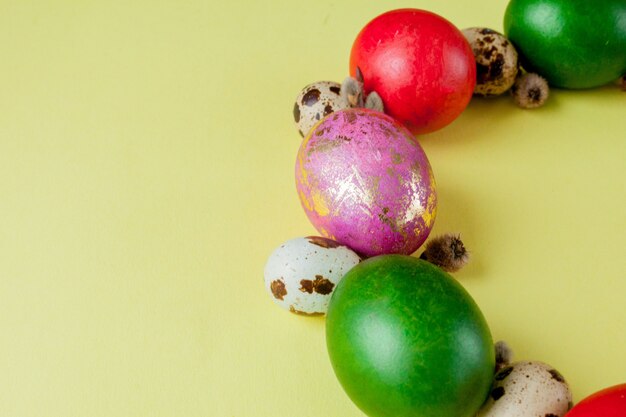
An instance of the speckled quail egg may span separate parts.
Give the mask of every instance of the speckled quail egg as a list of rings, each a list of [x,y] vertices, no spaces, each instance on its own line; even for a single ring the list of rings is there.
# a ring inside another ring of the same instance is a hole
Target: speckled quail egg
[[[499,95],[510,89],[514,83],[519,69],[518,62],[518,54],[511,42],[503,35],[493,30],[487,28],[473,27],[462,30],[471,47],[476,61],[476,82],[474,94],[484,96],[490,96]]]
[[[313,126],[327,115],[341,109],[349,108],[350,106],[346,98],[341,96],[341,84],[330,81],[319,81],[305,86],[296,99],[293,110],[294,120],[301,136],[306,136]]]
[[[562,375],[552,367],[542,362],[530,361],[515,362],[496,373],[489,397],[477,415],[477,417],[563,417],[572,406],[572,395],[568,386]]]
[[[354,251],[328,238],[310,236],[292,239],[279,246],[270,256],[266,264],[264,274],[265,287],[273,299],[277,304],[293,313],[307,315],[321,315],[326,313],[331,294],[338,283],[349,270],[360,262],[360,258]]]

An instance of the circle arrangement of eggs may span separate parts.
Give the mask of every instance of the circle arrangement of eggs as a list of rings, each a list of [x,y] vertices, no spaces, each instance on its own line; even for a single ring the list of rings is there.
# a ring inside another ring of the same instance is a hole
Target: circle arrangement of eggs
[[[383,113],[354,107],[340,84],[332,81],[319,81],[306,86],[296,98],[293,110],[294,121],[303,141],[298,152],[295,169],[296,187],[303,208],[310,221],[322,236],[291,239],[278,247],[267,260],[264,276],[265,287],[275,303],[293,313],[307,315],[322,315],[327,312],[332,293],[346,273],[365,258],[383,254],[412,254],[423,244],[431,231],[436,214],[437,198],[433,173],[427,158],[418,142],[404,125]],[[572,407],[572,395],[566,382],[558,371],[545,363],[524,361],[506,366],[495,373],[490,393],[475,417],[563,417]],[[471,80],[474,96],[494,96],[510,90],[521,107],[532,108],[541,106],[547,96],[547,83],[539,75],[522,73],[516,49],[504,35],[487,28],[468,28],[462,32],[474,55],[476,66],[476,80]],[[540,100],[521,105],[520,94],[535,94],[533,88],[546,88]],[[370,93],[359,65],[355,69],[351,58],[351,71],[356,78],[352,80]],[[402,15],[430,15],[429,19],[439,17],[429,12],[412,9],[404,9],[386,13]],[[513,4],[520,7],[532,6],[534,0],[511,0],[505,16],[505,27]],[[382,107],[387,108],[384,97],[398,101],[398,91],[387,92],[387,88],[396,88],[392,83],[384,86]],[[615,395],[612,391],[600,391],[597,402],[613,404]],[[626,404],[611,406],[616,416],[626,415]],[[585,403],[580,415],[587,416],[588,409]],[[406,54],[400,46],[398,60]],[[626,385],[616,388],[626,393]],[[407,107],[405,100],[400,100],[400,106]],[[383,79],[387,68],[383,65]],[[591,406],[591,415],[597,415]]]

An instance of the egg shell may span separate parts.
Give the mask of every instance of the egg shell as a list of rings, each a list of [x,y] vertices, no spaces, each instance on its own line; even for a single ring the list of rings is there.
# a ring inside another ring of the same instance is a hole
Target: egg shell
[[[495,375],[493,385],[489,396],[476,417],[563,417],[572,406],[572,396],[569,388],[563,376],[552,367],[544,363],[532,361],[515,362],[501,370]]]
[[[462,33],[468,41],[472,49],[476,62],[476,84],[474,90],[474,94],[484,96],[490,96],[499,95],[510,89],[514,83],[519,69],[518,62],[518,54],[512,43],[503,35],[491,29],[476,27],[463,29]]]
[[[605,388],[586,397],[574,406],[565,417],[622,417],[626,416],[626,383],[621,384]]]
[[[375,90],[384,103],[385,112],[401,122],[415,134],[434,132],[453,122],[463,111],[471,100],[476,78],[476,68],[471,49],[459,29],[443,17],[429,11],[412,8],[402,8],[388,11],[374,18],[361,29],[352,46],[350,56],[350,75],[363,80],[363,90],[366,95]]]
[[[292,239],[279,246],[270,256],[265,266],[264,275],[265,286],[273,301],[285,309],[297,314],[310,315],[321,315],[326,313],[331,294],[338,283],[351,268],[360,262],[360,258],[354,251],[331,240],[321,237],[310,236]]]
[[[336,112],[317,125],[303,141],[298,153],[295,170],[296,186],[303,207],[310,221],[322,235],[350,247],[358,253],[367,256],[396,253],[411,254],[426,240],[433,226],[436,214],[437,198],[433,173],[427,158],[419,143],[405,127],[387,115],[367,109],[349,109]]]
[[[338,110],[349,108],[349,104],[345,98],[341,96],[341,84],[330,81],[319,81],[305,86],[296,98],[293,110],[294,120],[301,136],[304,137],[311,129],[316,124],[326,116]]]

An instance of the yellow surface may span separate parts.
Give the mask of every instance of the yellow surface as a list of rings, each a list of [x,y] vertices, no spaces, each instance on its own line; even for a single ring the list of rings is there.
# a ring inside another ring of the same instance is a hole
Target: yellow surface
[[[335,381],[325,350],[324,320],[293,316],[274,305],[261,285],[266,256],[286,239],[315,233],[301,209],[294,185],[293,166],[300,139],[292,123],[292,101],[304,85],[321,79],[341,80],[346,74],[350,46],[360,27],[380,12],[409,5],[439,12],[460,27],[480,25],[500,29],[506,1],[317,2],[115,1],[29,1],[0,2],[0,416],[145,416],[278,417],[361,416]],[[496,339],[507,339],[520,359],[542,360],[555,366],[570,381],[576,401],[599,388],[626,381],[625,170],[626,95],[613,86],[589,91],[555,91],[544,109],[519,111],[508,98],[473,101],[465,113],[449,127],[420,139],[432,163],[439,188],[440,204],[434,233],[459,231],[474,255],[472,264],[456,276],[480,304]]]

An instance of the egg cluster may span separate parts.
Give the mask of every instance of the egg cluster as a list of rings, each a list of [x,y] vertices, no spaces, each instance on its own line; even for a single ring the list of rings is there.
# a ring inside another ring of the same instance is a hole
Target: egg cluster
[[[512,352],[499,341],[495,346],[485,320],[472,298],[447,272],[457,271],[468,261],[468,253],[458,235],[449,234],[429,240],[419,258],[410,256],[427,241],[436,217],[438,200],[433,170],[415,135],[432,132],[448,125],[464,110],[472,97],[490,97],[510,92],[519,106],[530,109],[543,105],[548,97],[548,81],[561,88],[584,88],[605,84],[626,73],[626,28],[595,29],[578,45],[574,43],[586,19],[597,23],[597,13],[586,16],[588,9],[578,1],[559,5],[563,13],[550,19],[532,19],[537,2],[560,4],[564,0],[511,0],[505,14],[505,35],[489,28],[475,27],[461,31],[443,17],[424,10],[403,9],[387,12],[370,21],[355,38],[350,57],[350,75],[343,82],[319,81],[305,86],[295,99],[293,117],[302,142],[295,160],[295,184],[303,210],[320,235],[290,239],[269,256],[264,273],[265,287],[275,303],[293,313],[303,315],[326,315],[327,349],[339,382],[356,405],[370,417],[397,415],[488,417],[588,417],[600,409],[618,410],[609,417],[626,416],[626,383],[601,392],[573,408],[572,396],[564,377],[550,365],[535,361],[510,362]],[[600,71],[585,58],[590,44],[597,46],[608,39],[614,43],[599,52],[605,67]],[[617,0],[607,0],[619,14],[626,15],[626,5]],[[556,39],[550,25],[557,22],[561,39]]]

